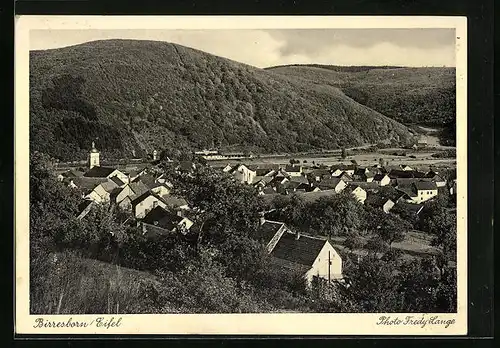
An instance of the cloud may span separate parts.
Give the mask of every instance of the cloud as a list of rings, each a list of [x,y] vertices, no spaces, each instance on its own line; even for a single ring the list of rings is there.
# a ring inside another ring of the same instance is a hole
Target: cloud
[[[190,47],[258,67],[265,67],[284,64],[303,64],[370,65],[431,66],[455,66],[454,29],[305,29],[301,30],[56,30],[33,30],[30,34],[30,49],[45,49],[61,47],[97,40],[122,38],[127,39],[166,41]]]

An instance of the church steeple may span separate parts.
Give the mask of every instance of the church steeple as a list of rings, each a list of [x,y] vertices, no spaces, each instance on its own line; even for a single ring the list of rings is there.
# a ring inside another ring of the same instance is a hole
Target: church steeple
[[[92,144],[92,148],[89,154],[89,169],[91,169],[95,166],[99,166],[100,165],[99,161],[99,157],[100,153],[99,152],[95,147],[95,143],[93,140]]]

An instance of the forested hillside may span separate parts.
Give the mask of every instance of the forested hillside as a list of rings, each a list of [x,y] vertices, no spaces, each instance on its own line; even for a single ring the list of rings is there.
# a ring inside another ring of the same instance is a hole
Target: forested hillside
[[[213,147],[224,149],[251,149],[257,152],[292,152],[324,148],[329,149],[373,143],[388,140],[398,143],[404,143],[411,139],[411,134],[405,126],[351,99],[336,87],[308,79],[299,79],[282,75],[280,71],[263,70],[185,47],[164,42],[125,40],[106,40],[46,51],[32,51],[30,55],[30,150],[42,151],[62,160],[84,159],[92,140],[96,139],[96,146],[108,157],[142,156],[154,149],[182,149],[189,150]]]
[[[456,96],[455,85],[455,68],[414,68],[392,67],[345,67],[321,65],[291,65],[269,68],[268,70],[287,76],[339,88],[347,95],[362,104],[385,115],[405,124],[420,124],[441,126],[455,120],[455,100]]]

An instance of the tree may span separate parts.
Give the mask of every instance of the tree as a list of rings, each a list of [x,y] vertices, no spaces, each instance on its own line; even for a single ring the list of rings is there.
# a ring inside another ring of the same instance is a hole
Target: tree
[[[341,151],[341,155],[342,159],[345,159],[347,156],[347,152],[345,147],[342,147]]]
[[[399,312],[401,305],[402,295],[399,291],[399,278],[394,276],[398,271],[393,263],[380,260],[376,255],[369,255],[364,257],[360,262],[344,269],[344,274],[346,279],[350,285],[350,290],[354,300],[359,304],[361,312]]]
[[[174,186],[173,193],[186,198],[194,214],[193,219],[197,222],[199,234],[198,244],[203,243],[209,243],[222,244],[230,234],[249,235],[257,229],[262,205],[262,201],[253,187],[242,184],[230,176],[207,166],[208,167],[197,167],[193,173],[177,173],[171,169],[165,172]]]

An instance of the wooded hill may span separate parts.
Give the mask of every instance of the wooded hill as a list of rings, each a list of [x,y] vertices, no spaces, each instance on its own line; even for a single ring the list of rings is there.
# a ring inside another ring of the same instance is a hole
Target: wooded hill
[[[397,121],[406,124],[416,124],[442,126],[455,121],[456,113],[456,85],[455,68],[443,67],[415,68],[409,68],[389,66],[385,67],[355,66],[351,67],[323,65],[287,65],[267,68],[267,70],[290,77],[323,85],[338,87],[348,96],[356,101]]]
[[[256,152],[293,152],[324,148],[328,149],[374,143],[386,140],[396,143],[406,143],[413,136],[405,126],[353,100],[337,87],[306,78],[283,75],[283,69],[263,70],[193,49],[164,42],[129,40],[104,40],[58,49],[30,52],[30,149],[44,152],[62,160],[84,159],[92,140],[96,139],[96,145],[106,158],[115,157],[141,156],[156,149],[174,148],[188,150],[216,147],[223,149],[251,149]]]

